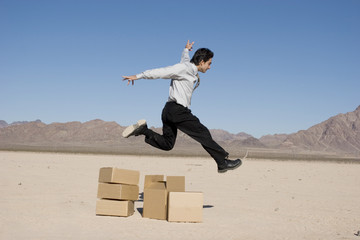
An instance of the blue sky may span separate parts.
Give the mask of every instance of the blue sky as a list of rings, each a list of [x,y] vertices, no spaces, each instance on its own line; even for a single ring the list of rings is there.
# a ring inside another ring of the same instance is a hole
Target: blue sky
[[[306,129],[335,115],[355,110],[360,103],[360,1],[355,0],[321,1],[317,0],[195,1],[158,1],[64,0],[60,1],[18,0],[0,0],[0,119],[8,122],[41,119],[44,123],[78,121],[84,122],[94,119],[113,121],[125,126],[145,117],[150,126],[161,127],[160,115],[168,96],[169,80],[137,80],[134,86],[127,86],[120,76],[136,74],[148,69],[173,65],[180,61],[181,53],[187,40],[195,41],[194,49],[202,47],[210,48],[215,54],[212,67],[207,73],[201,75],[201,84],[192,97],[192,111],[209,129],[223,129],[233,133],[245,132],[257,138],[267,134],[292,133]]]

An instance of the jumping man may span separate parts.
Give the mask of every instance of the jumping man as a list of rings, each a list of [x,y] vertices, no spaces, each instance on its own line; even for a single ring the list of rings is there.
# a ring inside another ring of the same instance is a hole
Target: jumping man
[[[212,59],[214,55],[212,51],[206,48],[202,48],[198,49],[190,61],[189,53],[192,49],[193,43],[188,41],[183,51],[180,63],[170,66],[156,69],[148,70],[136,75],[128,76],[123,76],[123,81],[128,81],[128,86],[131,82],[134,86],[134,81],[140,79],[171,79],[168,100],[163,109],[162,114],[163,130],[163,136],[157,133],[148,128],[145,120],[139,120],[137,123],[126,128],[123,133],[123,137],[145,135],[145,142],[157,148],[168,151],[172,149],[175,143],[178,129],[180,130],[201,144],[204,149],[209,153],[212,158],[216,161],[219,173],[223,173],[229,170],[237,169],[242,163],[241,159],[229,160],[228,157],[229,153],[214,141],[208,129],[201,123],[197,117],[192,114],[189,108],[191,103],[191,98],[194,90],[199,86],[200,80],[198,72],[204,73],[211,68]]]

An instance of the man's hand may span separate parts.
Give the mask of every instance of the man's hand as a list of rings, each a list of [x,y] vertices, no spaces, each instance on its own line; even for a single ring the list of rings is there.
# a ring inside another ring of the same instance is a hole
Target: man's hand
[[[188,39],[186,46],[184,47],[190,51],[192,51],[192,47],[194,44],[194,42],[190,43]]]
[[[133,86],[134,85],[134,81],[138,79],[137,78],[136,75],[131,75],[133,76],[121,76],[123,77],[123,81],[127,81],[126,80],[128,81],[127,85],[129,85],[131,81]]]

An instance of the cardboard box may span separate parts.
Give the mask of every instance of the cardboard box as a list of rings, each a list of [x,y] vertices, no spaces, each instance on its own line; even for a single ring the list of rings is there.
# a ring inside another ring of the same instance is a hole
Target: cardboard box
[[[165,220],[167,219],[167,192],[165,182],[154,182],[146,188],[144,190],[143,216],[143,217],[148,218],[154,219]]]
[[[98,186],[97,198],[108,199],[130,200],[137,200],[139,195],[139,186],[137,185],[114,184],[113,184],[105,183],[99,183]]]
[[[96,215],[117,216],[119,216],[126,217],[134,214],[134,203],[133,201],[129,201],[111,200],[99,199],[98,201],[97,199],[96,210]]]
[[[168,222],[202,222],[203,198],[203,192],[169,192],[168,205]]]
[[[185,176],[167,176],[166,183],[166,187],[168,192],[185,192]]]
[[[108,183],[119,183],[131,185],[138,185],[139,183],[140,173],[139,171],[122,169],[107,167],[100,169],[99,178],[99,182]]]
[[[148,187],[153,183],[158,182],[163,182],[164,180],[164,175],[146,175],[145,178],[144,185],[144,189]]]

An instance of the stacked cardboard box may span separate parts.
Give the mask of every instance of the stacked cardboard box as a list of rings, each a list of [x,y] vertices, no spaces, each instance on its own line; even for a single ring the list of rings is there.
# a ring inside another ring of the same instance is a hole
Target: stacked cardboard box
[[[126,217],[134,214],[134,201],[138,199],[139,193],[139,185],[140,172],[138,171],[114,168],[106,167],[108,168],[101,168],[99,175],[99,180],[97,197],[99,198],[96,205],[96,215],[121,216]]]
[[[144,194],[143,217],[147,218],[163,220],[167,220],[170,222],[202,222],[203,196],[203,192],[185,192],[185,176],[167,176],[166,182],[164,179],[164,175],[146,175],[144,185]]]

